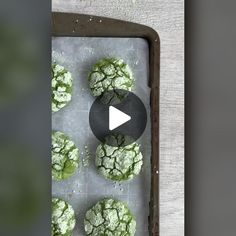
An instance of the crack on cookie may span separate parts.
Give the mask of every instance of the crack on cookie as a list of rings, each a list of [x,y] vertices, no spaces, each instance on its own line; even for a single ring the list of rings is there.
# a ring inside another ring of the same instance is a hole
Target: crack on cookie
[[[134,236],[135,232],[136,221],[135,220],[131,212],[127,206],[123,203],[119,201],[112,199],[104,199],[98,203],[86,213],[86,216],[84,221],[85,227],[86,235],[93,236],[98,235],[97,232],[99,232],[99,235],[111,235],[108,233],[112,233],[112,235],[119,235]],[[97,225],[92,224],[92,222],[98,222],[100,221],[99,217],[102,217],[103,222],[100,224],[96,226]],[[95,212],[99,210],[100,215],[97,215]],[[105,215],[105,212],[109,212],[110,210],[110,214]],[[122,224],[126,228],[122,229]],[[92,215],[89,213],[91,212],[95,213]],[[91,232],[86,231],[89,228]],[[95,217],[91,219],[88,218],[91,217]],[[116,212],[113,215],[112,212]]]
[[[63,179],[65,179],[71,176],[75,171],[78,167],[79,163],[79,151],[77,147],[75,146],[74,142],[70,140],[68,136],[67,136],[63,133],[58,131],[54,131],[52,134],[52,174],[53,178],[58,180]]]
[[[72,87],[73,79],[71,73],[68,71],[62,66],[55,64],[53,64],[52,67],[52,98],[52,111],[54,112],[58,111],[65,106],[71,101]],[[61,102],[58,98],[57,100],[57,95],[58,95],[60,94]],[[63,91],[59,91],[59,88],[63,88],[64,89]],[[66,75],[68,81],[66,81]]]
[[[97,147],[96,156],[96,165],[99,171],[105,178],[117,181],[122,181],[131,179],[138,174],[141,170],[142,164],[143,164],[142,155],[140,151],[139,145],[136,143],[132,143],[132,144],[125,146],[112,147],[105,144],[101,144]],[[119,141],[121,145],[124,141],[124,139],[119,139],[116,137],[117,142]]]
[[[89,75],[89,81],[91,90],[94,96],[99,96],[106,92],[113,90],[120,89],[131,91],[134,85],[134,79],[131,71],[128,65],[124,63],[123,59],[106,58],[102,59],[95,64],[92,71]],[[114,82],[120,78],[120,80],[126,79],[124,80],[126,81],[118,85],[115,85]],[[100,78],[95,76],[96,73],[100,75]],[[107,69],[108,71],[110,66],[110,73],[107,73]],[[107,81],[106,85],[104,82]],[[96,81],[93,80],[98,80]]]

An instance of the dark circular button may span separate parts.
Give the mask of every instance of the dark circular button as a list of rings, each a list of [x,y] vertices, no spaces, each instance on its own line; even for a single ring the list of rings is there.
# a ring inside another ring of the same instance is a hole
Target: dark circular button
[[[89,118],[90,126],[93,133],[100,141],[107,144],[111,146],[124,146],[128,145],[132,143],[141,137],[146,127],[147,119],[147,113],[144,105],[140,98],[133,93],[123,90],[112,90],[105,93],[101,96],[96,99],[92,105],[90,109]]]

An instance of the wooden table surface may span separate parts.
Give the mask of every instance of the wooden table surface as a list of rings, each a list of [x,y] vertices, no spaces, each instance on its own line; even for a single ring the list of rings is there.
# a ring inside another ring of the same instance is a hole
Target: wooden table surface
[[[160,77],[161,81],[160,104],[160,236],[184,236],[184,0],[65,0],[52,0],[52,10],[56,11],[82,13],[115,18],[140,23],[150,26],[156,30],[159,34],[161,42],[161,73]]]

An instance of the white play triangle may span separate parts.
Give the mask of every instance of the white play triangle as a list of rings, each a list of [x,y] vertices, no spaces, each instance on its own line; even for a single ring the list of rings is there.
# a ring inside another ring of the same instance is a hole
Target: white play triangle
[[[109,106],[109,130],[111,131],[122,125],[132,119],[131,118],[131,117],[123,112],[112,106]]]

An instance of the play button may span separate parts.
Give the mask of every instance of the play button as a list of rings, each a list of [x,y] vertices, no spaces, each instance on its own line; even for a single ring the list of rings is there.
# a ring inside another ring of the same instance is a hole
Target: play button
[[[102,142],[106,142],[108,145],[113,146],[121,145],[125,146],[135,141],[140,138],[144,131],[146,127],[147,117],[146,109],[140,98],[133,93],[122,90],[113,90],[105,93],[100,97],[95,100],[90,109],[89,118],[90,127],[94,135]],[[118,144],[115,142],[113,137],[119,135],[123,141]]]
[[[131,117],[123,112],[119,110],[112,106],[109,106],[109,130],[111,131],[122,125],[132,119],[131,118]]]

